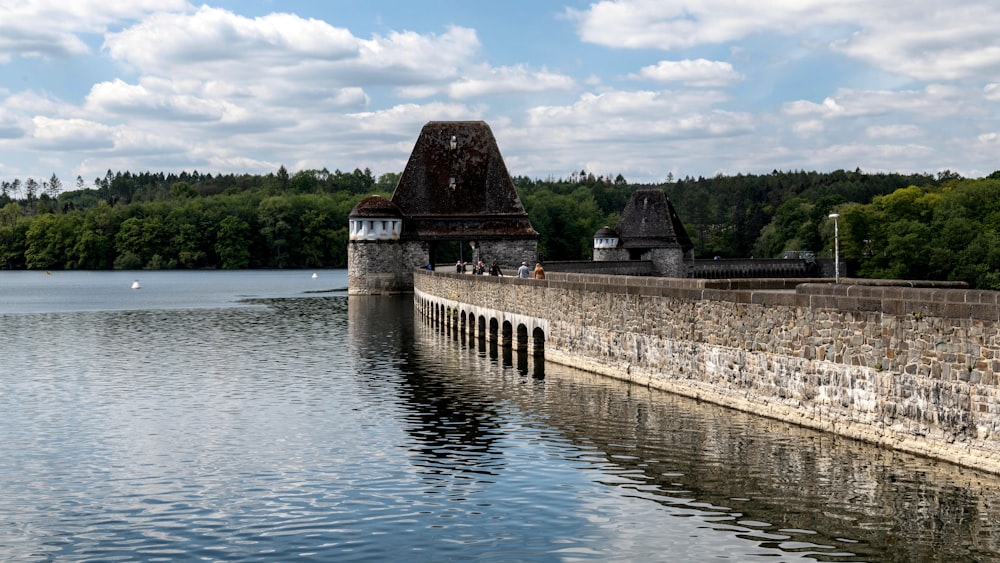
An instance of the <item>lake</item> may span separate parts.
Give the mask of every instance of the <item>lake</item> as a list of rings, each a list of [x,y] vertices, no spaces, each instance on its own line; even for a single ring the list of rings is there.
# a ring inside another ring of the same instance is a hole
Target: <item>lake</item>
[[[345,270],[287,271],[0,272],[0,561],[674,561],[1000,561],[1000,478],[674,396],[531,358],[433,326],[414,314],[411,297],[347,297]]]

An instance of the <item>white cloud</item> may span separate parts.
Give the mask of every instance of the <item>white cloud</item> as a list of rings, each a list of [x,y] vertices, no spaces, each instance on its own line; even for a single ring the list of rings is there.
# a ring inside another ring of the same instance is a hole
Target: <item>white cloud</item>
[[[923,132],[921,128],[912,124],[894,124],[896,125],[875,126],[867,127],[865,130],[866,136],[873,139],[880,139],[899,140],[903,141],[912,140],[923,136]]]
[[[383,110],[351,114],[347,115],[361,131],[368,133],[377,132],[382,134],[394,132],[403,132],[404,138],[410,142],[411,148],[421,127],[430,120],[471,120],[483,118],[481,111],[460,104],[431,103],[426,105],[410,104],[399,104]]]
[[[450,25],[443,35],[423,35],[413,32],[392,32],[385,37],[377,36],[370,40],[363,41],[359,60],[356,65],[345,65],[344,71],[355,72],[367,78],[372,77],[384,83],[405,84],[417,81],[442,81],[457,77],[464,66],[474,64],[480,45],[476,32],[471,29]]]
[[[0,2],[0,155],[6,173],[47,175],[48,162],[102,175],[109,168],[255,172],[273,171],[277,166],[350,169],[368,166],[378,173],[401,170],[421,127],[428,121],[482,119],[492,125],[511,173],[542,176],[586,169],[598,174],[621,172],[631,180],[662,179],[669,170],[676,174],[863,167],[867,170],[988,169],[995,161],[1000,62],[991,36],[1000,8],[981,0],[956,0],[945,8],[930,0],[914,0],[904,8],[887,0],[778,0],[763,7],[738,0],[603,0],[566,13],[585,45],[536,38],[538,49],[507,51],[507,43],[482,45],[470,22],[443,11],[415,24],[432,30],[395,30],[383,23],[361,32],[324,3],[310,9],[316,19],[288,13],[248,16],[239,2],[230,10],[173,0]],[[261,1],[252,9],[291,8]],[[26,71],[33,64],[45,65],[46,74]],[[652,50],[684,50],[671,58]],[[103,34],[103,50],[93,47]]]
[[[334,85],[417,85],[428,82],[442,83],[459,75],[460,69],[470,63],[479,46],[475,31],[453,25],[440,35],[423,35],[413,32],[394,32],[365,39],[357,38],[348,30],[314,19],[307,19],[291,14],[274,14],[250,19],[225,10],[204,6],[195,13],[158,13],[136,25],[107,37],[104,47],[113,58],[134,67],[146,76],[179,77],[204,81],[219,80],[240,84],[259,84],[268,80],[281,80],[283,87],[295,89],[300,82]]]
[[[720,61],[712,61],[705,59],[686,60],[676,61],[661,61],[655,65],[643,67],[639,73],[631,76],[635,78],[645,79],[663,82],[682,82],[695,87],[712,87],[725,86],[743,79],[741,75],[735,72],[731,63]]]
[[[16,56],[58,58],[88,53],[90,49],[80,37],[80,33],[101,33],[117,22],[135,20],[160,10],[182,11],[190,7],[185,0],[131,0],[127,2],[109,2],[105,0],[74,0],[70,2],[59,0],[23,0],[0,3],[0,61],[8,61]]]
[[[626,91],[612,90],[585,94],[569,105],[537,106],[528,110],[528,121],[496,127],[497,137],[513,174],[524,174],[531,170],[562,170],[565,175],[583,168],[598,175],[616,175],[623,172],[630,180],[651,179],[662,180],[679,163],[698,159],[708,145],[727,144],[750,135],[756,126],[749,113],[722,111],[715,106],[728,98],[716,92]]]
[[[685,0],[604,0],[595,3],[585,10],[567,9],[566,14],[577,23],[579,36],[585,41],[612,47],[645,48],[669,50],[707,44],[716,44],[743,39],[753,34],[772,32],[790,34],[812,25],[849,22],[858,8],[865,3],[860,0],[845,0],[838,2],[823,0],[778,0],[765,6],[740,0],[700,0],[696,2]]]
[[[79,150],[110,149],[114,147],[114,128],[96,122],[83,119],[56,119],[42,116],[38,116],[33,119],[33,142],[36,146],[51,150]]]
[[[17,114],[0,107],[0,139],[18,139],[26,134],[25,126],[20,122],[22,121]]]
[[[834,118],[851,118],[882,115],[893,113],[907,113],[930,117],[940,117],[954,114],[962,110],[962,92],[957,88],[948,86],[930,85],[923,90],[915,91],[872,91],[844,89],[818,103],[802,100],[786,103],[783,108],[784,114],[792,116],[814,116],[827,119]]]
[[[880,68],[921,80],[951,80],[974,77],[983,73],[1000,71],[1000,47],[996,43],[996,30],[1000,25],[1000,6],[993,2],[973,0],[959,0],[946,4],[925,0],[902,8],[896,3],[881,2],[877,4],[877,13],[862,23],[865,30],[835,43],[836,48],[851,56],[868,62]]]
[[[152,92],[142,85],[130,85],[117,79],[112,82],[105,82],[94,85],[87,97],[85,105],[86,109],[106,114],[155,114],[160,118],[174,120],[220,121],[226,112],[227,106],[224,102],[212,101],[188,95],[168,95]]]
[[[206,77],[223,70],[230,76],[253,76],[253,71],[299,69],[314,63],[358,58],[361,43],[348,30],[334,27],[324,22],[288,14],[272,14],[257,18],[247,18],[225,10],[203,6],[195,13],[166,12],[158,13],[127,29],[107,36],[104,47],[113,58],[133,66],[147,74],[170,75],[183,69],[188,70],[182,75],[192,77]]]
[[[996,45],[995,30],[1000,28],[1000,6],[990,0],[956,0],[945,5],[935,0],[918,0],[901,5],[894,0],[780,0],[763,6],[739,0],[601,0],[583,10],[567,9],[566,13],[577,25],[578,33],[584,41],[611,47],[669,50],[742,41],[765,34],[816,36],[826,40],[828,48],[869,63],[882,70],[922,80],[948,80],[971,77],[1000,70],[1000,46]]]
[[[631,91],[618,90],[598,93],[585,93],[573,105],[555,106],[544,106],[532,108],[528,111],[529,121],[533,125],[585,123],[610,119],[625,118],[634,119],[635,128],[644,128],[660,119],[678,119],[692,116],[728,99],[724,95],[713,92]]]
[[[821,132],[825,130],[825,126],[822,120],[814,119],[809,120],[794,122],[792,128],[795,133],[802,136],[810,136]]]
[[[509,67],[488,68],[473,77],[465,77],[457,80],[448,86],[448,94],[455,99],[467,99],[490,95],[520,93],[530,93],[571,90],[575,85],[574,81],[570,76],[544,71],[531,71],[522,66]]]
[[[991,83],[986,85],[983,89],[984,98],[990,101],[1000,101],[1000,83]]]

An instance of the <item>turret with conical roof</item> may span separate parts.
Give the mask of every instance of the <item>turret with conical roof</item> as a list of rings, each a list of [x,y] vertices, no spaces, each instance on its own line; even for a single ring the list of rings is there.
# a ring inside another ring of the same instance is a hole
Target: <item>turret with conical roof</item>
[[[403,214],[391,200],[379,195],[373,195],[365,198],[356,205],[349,214],[349,240],[398,240],[402,231],[403,223]]]
[[[654,264],[654,270],[660,275],[674,277],[689,277],[693,267],[693,245],[674,208],[664,192],[658,188],[639,188],[632,193],[622,213],[621,219],[615,228],[604,227],[595,232],[594,261],[651,260]]]

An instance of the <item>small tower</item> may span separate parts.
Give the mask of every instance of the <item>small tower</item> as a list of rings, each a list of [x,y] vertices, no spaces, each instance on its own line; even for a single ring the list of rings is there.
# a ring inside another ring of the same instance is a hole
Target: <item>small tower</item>
[[[353,208],[349,216],[349,240],[356,241],[398,240],[402,229],[402,214],[396,206],[389,200],[381,196],[373,195],[364,199]]]
[[[594,261],[648,260],[652,262],[657,275],[671,277],[690,277],[694,263],[693,245],[684,227],[666,194],[660,188],[642,188],[634,191],[626,204],[620,221],[615,229],[604,227],[595,232]]]
[[[594,236],[593,261],[614,261],[627,260],[628,256],[619,246],[620,237],[617,231],[607,226],[600,228]]]
[[[397,206],[385,197],[373,195],[363,199],[352,210],[349,215],[348,269],[348,285],[350,294],[383,294],[400,293],[412,290],[412,268],[417,265],[407,251],[407,246],[398,242],[403,228],[403,215]],[[416,260],[421,261],[425,258],[421,252]]]

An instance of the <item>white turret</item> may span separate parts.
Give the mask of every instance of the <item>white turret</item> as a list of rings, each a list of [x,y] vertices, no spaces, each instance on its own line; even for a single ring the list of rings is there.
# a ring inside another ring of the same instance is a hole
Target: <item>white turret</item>
[[[402,231],[402,215],[392,202],[380,196],[370,196],[358,204],[351,213],[349,217],[349,241],[398,240]]]

